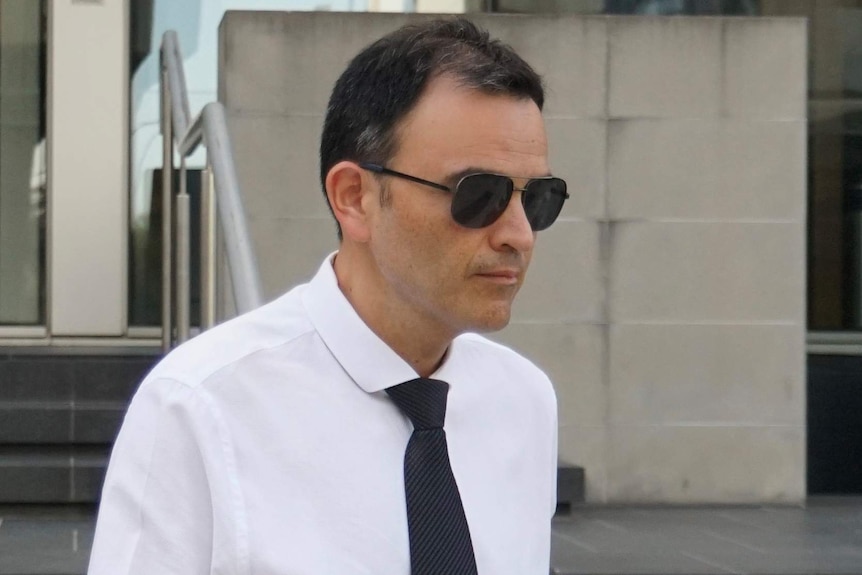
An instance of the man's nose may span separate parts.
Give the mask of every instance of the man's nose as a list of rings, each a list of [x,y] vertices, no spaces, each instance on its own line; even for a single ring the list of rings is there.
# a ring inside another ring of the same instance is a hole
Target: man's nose
[[[522,191],[515,190],[504,212],[497,221],[492,224],[491,242],[493,248],[499,250],[512,249],[518,252],[528,253],[532,250],[535,240],[535,234],[532,229],[526,215],[522,201]]]

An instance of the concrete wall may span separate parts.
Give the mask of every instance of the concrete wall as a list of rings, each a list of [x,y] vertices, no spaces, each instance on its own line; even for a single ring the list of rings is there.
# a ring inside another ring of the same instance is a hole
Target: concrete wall
[[[549,88],[546,115],[553,171],[568,180],[572,195],[559,222],[540,236],[530,275],[517,303],[513,323],[497,336],[540,363],[554,380],[560,402],[560,458],[586,467],[588,500],[595,502],[797,502],[805,497],[805,378],[804,374],[806,111],[806,31],[803,19],[643,18],[480,15],[475,18],[522,53],[546,78]],[[317,181],[317,152],[324,108],[332,85],[350,57],[368,42],[412,18],[405,15],[231,13],[221,25],[220,97],[228,109],[240,175],[268,296],[312,275],[324,254],[336,247],[335,234]]]

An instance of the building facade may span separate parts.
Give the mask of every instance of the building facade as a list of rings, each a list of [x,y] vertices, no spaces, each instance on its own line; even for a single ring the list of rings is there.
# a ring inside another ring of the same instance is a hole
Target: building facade
[[[158,355],[160,294],[159,215],[158,45],[163,31],[177,28],[184,53],[193,113],[217,96],[217,25],[227,8],[410,12],[528,13],[535,38],[574,18],[583,22],[570,63],[539,55],[542,63],[571,66],[568,74],[548,66],[551,90],[557,82],[573,90],[594,71],[588,62],[600,48],[630,57],[631,67],[608,79],[626,95],[653,88],[644,73],[674,75],[677,109],[666,95],[646,104],[603,96],[602,110],[583,102],[548,111],[556,165],[570,171],[583,188],[557,237],[548,240],[512,327],[499,337],[525,351],[560,381],[562,455],[587,469],[588,497],[594,501],[797,501],[808,492],[862,492],[862,448],[862,429],[847,406],[862,404],[860,386],[854,386],[862,309],[858,191],[862,191],[862,32],[862,2],[813,0],[795,2],[761,1],[347,0],[326,3],[285,0],[230,2],[135,0],[118,1],[0,0],[0,344],[6,354],[126,353],[130,350]],[[639,28],[622,34],[629,20],[605,20],[606,15],[802,17],[808,24],[763,25],[750,37],[730,22],[717,27],[687,19],[632,20]],[[743,428],[756,429],[787,454],[774,461],[757,450],[739,451],[754,467],[782,468],[780,482],[752,479],[722,461],[752,439]],[[708,77],[728,56],[759,65],[767,76],[742,78],[751,89],[727,109],[726,77],[714,83]],[[748,156],[734,145],[739,132],[679,129],[684,122],[724,121],[738,111],[755,127],[790,131],[782,136],[750,133]],[[697,245],[727,264],[719,269],[677,268],[678,259],[713,260],[671,250],[665,263],[654,258],[661,246],[695,250]],[[712,298],[701,278],[724,271],[743,278],[731,291]],[[799,57],[808,100],[770,102],[772,90],[795,85]],[[274,293],[303,274],[274,270],[268,280]],[[754,230],[767,223],[806,231],[766,237]],[[636,59],[640,43],[663,52],[664,63]],[[760,335],[769,329],[807,332],[807,340]],[[701,183],[711,191],[699,206],[684,190]],[[510,30],[508,40],[529,53],[532,39]],[[694,171],[673,163],[686,153],[705,168]],[[708,230],[707,220],[733,223],[735,232]],[[770,241],[775,250],[750,261],[738,255],[759,252]],[[297,255],[297,270],[318,257],[317,251]],[[783,66],[794,70],[767,83],[761,80]],[[640,187],[666,190],[665,195],[639,196]],[[749,330],[730,334],[744,312]],[[787,396],[776,386],[756,386],[759,381],[784,381]],[[726,178],[753,156],[753,168],[735,171],[741,181]],[[557,302],[563,318],[553,316],[543,301]],[[681,326],[710,324],[691,337]],[[729,431],[720,442],[709,430],[723,427]],[[690,240],[668,240],[671,227]],[[673,457],[688,451],[706,454],[701,458]],[[796,278],[799,257],[808,283]],[[589,254],[586,259],[567,257],[573,249]],[[662,288],[661,277],[680,281]],[[716,484],[698,483],[701,474]]]

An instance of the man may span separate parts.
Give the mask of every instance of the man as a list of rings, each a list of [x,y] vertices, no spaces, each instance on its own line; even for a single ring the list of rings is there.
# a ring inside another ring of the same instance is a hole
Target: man
[[[518,354],[474,334],[504,328],[531,257],[536,233],[554,222],[566,197],[564,182],[549,176],[541,80],[522,59],[466,20],[435,20],[398,30],[368,47],[352,61],[333,89],[321,143],[321,176],[326,197],[339,226],[340,249],[323,263],[315,278],[271,303],[197,337],[166,357],[141,384],[119,435],[105,483],[90,568],[90,574],[226,574],[523,575],[549,572],[550,521],[555,508],[556,404],[551,384],[542,372]]]

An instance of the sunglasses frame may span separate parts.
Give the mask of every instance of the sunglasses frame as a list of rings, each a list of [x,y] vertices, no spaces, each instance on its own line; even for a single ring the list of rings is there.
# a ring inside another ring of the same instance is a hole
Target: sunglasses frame
[[[523,188],[515,187],[514,179],[508,176],[502,174],[486,173],[479,172],[465,175],[459,180],[454,189],[444,185],[404,173],[387,168],[379,164],[364,162],[360,162],[358,167],[372,172],[399,178],[440,190],[448,192],[454,196],[458,188],[464,180],[472,176],[483,175],[495,176],[508,179],[511,182],[512,188],[511,192],[518,191],[523,194],[527,192],[530,185],[533,181],[550,180],[557,180],[566,185],[565,181],[557,177],[535,178],[529,179]],[[460,225],[473,229],[480,229],[492,224],[501,216],[503,211],[492,220],[483,226],[475,227],[467,226],[455,220]],[[571,197],[568,192],[564,190],[563,202]],[[552,222],[545,227],[535,231],[540,231],[546,229],[555,221],[559,214],[557,214]],[[511,201],[511,194],[506,205]]]

